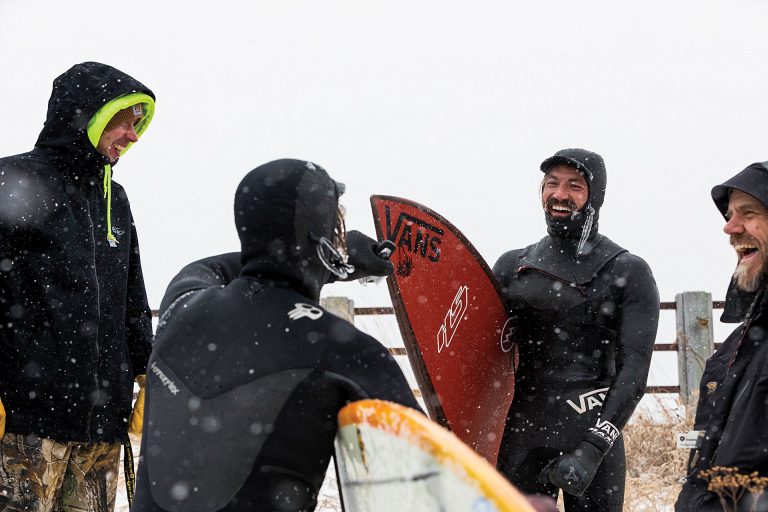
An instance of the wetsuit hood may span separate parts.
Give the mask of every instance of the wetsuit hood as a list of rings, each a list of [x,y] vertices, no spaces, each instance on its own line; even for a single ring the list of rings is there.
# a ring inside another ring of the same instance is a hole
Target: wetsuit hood
[[[711,195],[716,206],[726,220],[731,190],[739,190],[756,198],[768,208],[768,162],[754,163],[723,183],[712,188]],[[723,313],[720,321],[727,323],[738,323],[743,321],[749,308],[756,298],[757,292],[749,292],[738,289],[735,279],[732,278],[729,284]],[[766,277],[764,275],[761,289],[765,286]]]
[[[599,154],[583,149],[573,148],[561,150],[541,163],[540,170],[546,174],[556,165],[566,165],[574,168],[583,173],[589,189],[587,201],[579,211],[567,218],[554,218],[545,211],[548,235],[538,242],[525,250],[520,260],[520,269],[530,268],[545,272],[567,282],[582,284],[589,282],[606,263],[625,250],[620,246],[598,233],[598,220],[599,212],[604,200],[607,178],[604,162]]]
[[[584,149],[573,148],[561,150],[542,162],[540,169],[546,174],[554,167],[558,165],[566,165],[574,168],[583,173],[588,186],[589,193],[587,202],[581,209],[570,217],[564,219],[551,217],[545,210],[545,218],[548,228],[548,232],[551,236],[575,239],[579,241],[582,248],[588,238],[598,232],[598,222],[599,212],[604,200],[607,178],[605,166],[603,159],[599,154]]]
[[[155,97],[151,90],[134,78],[108,65],[95,62],[85,62],[74,66],[55,79],[49,101],[46,120],[35,147],[48,148],[66,167],[82,172],[95,170],[100,173],[103,166],[110,163],[108,158],[97,152],[96,145],[107,123],[120,110],[136,105],[142,105],[143,117],[136,127],[137,136],[141,136],[152,120]]]
[[[280,159],[260,166],[248,173],[241,182],[235,195],[235,221],[241,243],[242,275],[290,287],[314,300],[318,299],[321,286],[328,281],[329,272],[321,260],[318,250],[320,239],[332,240],[336,223],[339,196],[343,191],[343,186],[335,182],[322,167],[307,161],[291,159]]]

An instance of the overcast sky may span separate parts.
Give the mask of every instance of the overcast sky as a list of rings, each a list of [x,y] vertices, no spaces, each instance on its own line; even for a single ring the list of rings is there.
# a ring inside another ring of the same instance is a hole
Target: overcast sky
[[[375,235],[368,196],[385,193],[419,201],[446,216],[472,241],[491,266],[502,252],[537,241],[546,230],[538,198],[539,162],[563,147],[584,147],[603,154],[608,170],[608,190],[600,221],[600,231],[649,261],[665,301],[684,290],[707,290],[721,300],[736,259],[721,230],[723,222],[709,196],[710,189],[753,162],[768,160],[766,78],[768,1],[674,1],[385,1],[133,1],[125,7],[94,0],[0,0],[0,98],[0,156],[30,150],[42,126],[53,79],[76,62],[95,60],[111,64],[147,84],[157,95],[156,117],[146,134],[116,166],[115,177],[128,191],[139,233],[150,305],[157,308],[169,279],[188,261],[239,248],[233,223],[232,196],[244,173],[271,159],[289,157],[314,160],[347,185],[348,227]],[[359,305],[385,305],[386,287],[346,286],[328,290],[353,296]]]

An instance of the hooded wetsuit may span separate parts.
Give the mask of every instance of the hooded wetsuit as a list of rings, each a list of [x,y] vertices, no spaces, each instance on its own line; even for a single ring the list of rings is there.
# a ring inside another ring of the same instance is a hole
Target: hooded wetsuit
[[[164,298],[155,346],[148,368],[145,424],[133,511],[312,511],[333,450],[338,411],[349,402],[365,398],[385,399],[418,409],[418,405],[398,365],[385,347],[347,322],[322,309],[317,303],[321,286],[328,280],[328,271],[318,255],[318,240],[333,238],[339,189],[320,166],[297,160],[278,160],[255,169],[242,180],[235,198],[235,218],[242,244],[242,254],[227,254],[198,261],[184,268],[171,284]]]
[[[542,164],[544,173],[556,164],[566,164],[583,172],[589,187],[589,201],[575,216],[558,220],[547,215],[548,235],[538,242],[523,249],[507,252],[494,264],[494,272],[501,282],[503,295],[514,323],[520,363],[517,372],[514,398],[508,418],[499,458],[499,470],[524,492],[557,495],[557,487],[538,481],[543,468],[562,454],[573,452],[584,439],[597,447],[604,457],[591,484],[582,496],[565,495],[566,510],[622,510],[625,466],[623,444],[620,432],[643,394],[657,328],[659,307],[658,291],[648,265],[598,232],[598,214],[603,201],[606,180],[605,169],[600,155],[583,150],[563,150]]]

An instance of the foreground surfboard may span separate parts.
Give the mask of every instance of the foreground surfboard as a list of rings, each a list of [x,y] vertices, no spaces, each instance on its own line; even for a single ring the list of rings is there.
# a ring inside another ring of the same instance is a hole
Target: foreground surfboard
[[[506,324],[508,317],[500,296],[499,286],[490,269],[467,239],[452,225],[437,213],[413,201],[389,196],[371,196],[371,203],[379,240],[389,239],[397,246],[391,257],[396,274],[387,280],[398,323],[408,356],[430,417],[453,432],[492,464],[496,464],[505,420],[513,397],[516,350]]]
[[[417,411],[393,403],[377,400],[362,400],[345,406],[338,414],[339,428],[336,439],[336,460],[340,487],[345,510],[359,512],[409,511],[428,512],[530,512],[534,510],[525,498],[491,466],[450,432],[442,428]]]

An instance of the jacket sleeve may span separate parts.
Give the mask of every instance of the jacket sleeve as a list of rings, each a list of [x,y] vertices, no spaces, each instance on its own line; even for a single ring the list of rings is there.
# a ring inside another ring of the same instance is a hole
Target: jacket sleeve
[[[184,267],[171,281],[162,300],[159,312],[162,319],[168,311],[180,298],[188,296],[193,292],[206,289],[215,286],[225,286],[237,278],[242,268],[239,252],[232,252],[206,258],[191,263]]]
[[[129,350],[134,377],[146,373],[146,368],[151,350],[153,337],[152,328],[152,316],[146,293],[141,265],[137,233],[132,217],[131,220],[130,254],[129,258],[125,324],[127,345]]]
[[[604,401],[597,424],[588,429],[587,437],[607,448],[611,446],[627,422],[644,393],[657,331],[660,305],[658,290],[650,269],[644,260],[628,253],[618,256],[613,271],[614,287],[620,288],[619,320],[616,353],[616,375]]]

